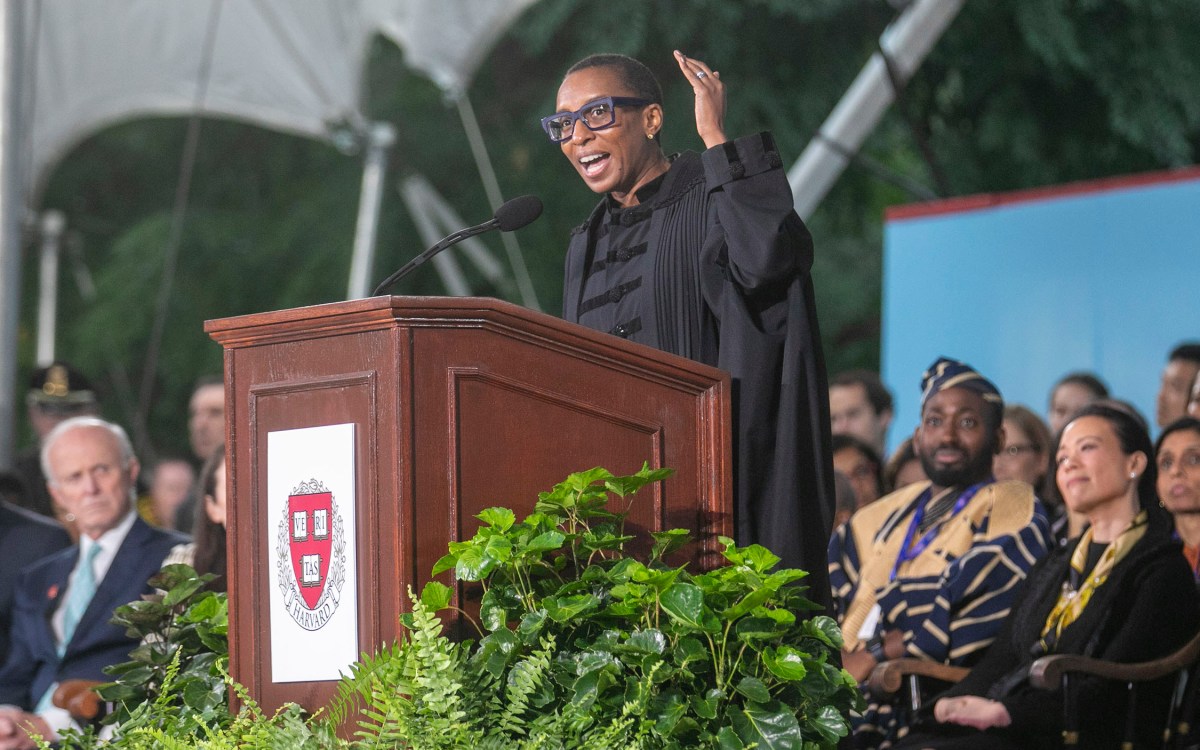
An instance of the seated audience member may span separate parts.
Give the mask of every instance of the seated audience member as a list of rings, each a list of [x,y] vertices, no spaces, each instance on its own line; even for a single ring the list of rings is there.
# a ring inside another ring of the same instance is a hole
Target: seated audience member
[[[1055,383],[1051,391],[1048,408],[1047,422],[1052,436],[1057,436],[1073,414],[1086,405],[1109,396],[1108,388],[1096,375],[1086,372],[1073,372],[1063,377]]]
[[[886,435],[893,417],[893,398],[876,373],[862,369],[843,372],[831,379],[829,386],[831,429],[833,435],[846,434],[854,436],[865,442],[882,458],[885,454]]]
[[[71,540],[59,524],[48,518],[11,503],[24,491],[24,484],[16,475],[5,473],[0,475],[0,547],[3,553],[0,557],[0,665],[4,660],[9,649],[9,635],[12,612],[14,589],[19,571],[28,565],[71,544]]]
[[[1010,404],[1004,409],[1005,448],[994,458],[993,471],[997,480],[1018,480],[1030,484],[1046,509],[1054,538],[1060,542],[1079,535],[1086,520],[1083,516],[1067,511],[1057,493],[1051,486],[1050,474],[1053,439],[1047,426],[1037,414],[1022,405]]]
[[[1162,374],[1160,387],[1156,401],[1156,423],[1159,428],[1163,428],[1177,419],[1185,415],[1193,383],[1200,372],[1200,342],[1186,342],[1175,347],[1170,353]]]
[[[961,666],[975,663],[996,635],[1025,574],[1046,551],[1049,534],[1045,515],[1030,486],[1022,481],[996,482],[992,477],[992,457],[1003,447],[1002,398],[993,384],[966,364],[941,357],[922,377],[921,419],[912,439],[928,480],[905,487],[861,509],[833,534],[829,550],[829,568],[836,612],[844,638],[843,666],[861,682],[879,661],[908,656]],[[892,706],[869,697],[866,712],[854,721],[854,747],[872,747],[895,739],[901,729],[901,718]]]
[[[848,476],[854,488],[858,509],[873,502],[883,494],[882,483],[882,463],[873,448],[857,437],[846,434],[833,435],[831,442],[834,469]]]
[[[134,494],[139,465],[125,432],[119,426],[94,417],[78,417],[61,423],[48,434],[42,448],[42,463],[52,498],[75,517],[81,541],[24,569],[18,577],[13,601],[10,652],[0,671],[0,746],[8,748],[34,748],[25,731],[27,727],[52,741],[71,720],[65,711],[52,706],[51,696],[59,681],[73,678],[105,680],[104,667],[124,661],[138,642],[126,636],[125,629],[109,622],[114,609],[153,591],[146,581],[157,572],[170,549],[185,537],[152,527],[136,516]]]
[[[212,573],[217,576],[208,586],[215,591],[227,590],[226,571],[226,470],[224,445],[219,445],[203,466],[198,482],[200,501],[196,507],[196,517],[192,525],[194,541],[175,546],[164,561],[164,565],[179,563],[191,566],[200,574]]]
[[[1200,616],[1194,582],[1171,531],[1171,518],[1159,508],[1155,490],[1155,462],[1148,432],[1134,412],[1114,402],[1104,401],[1085,406],[1064,429],[1057,445],[1057,482],[1067,505],[1088,517],[1089,527],[1078,541],[1053,552],[1031,571],[999,637],[967,677],[926,708],[912,734],[896,747],[1037,750],[1062,747],[1063,692],[1039,690],[1028,685],[1028,671],[1036,658],[1050,654],[1081,654],[1112,661],[1135,662],[1160,658],[1178,649],[1197,632]],[[1127,691],[1122,683],[1084,677],[1076,678],[1079,748],[1119,748],[1125,727]],[[1159,747],[1172,682],[1164,681],[1138,689],[1137,748]]]
[[[913,447],[913,442],[911,436],[902,441],[895,452],[888,460],[884,469],[883,492],[888,493],[914,483],[924,481],[928,479]]]
[[[1004,447],[996,456],[993,462],[993,472],[997,480],[1018,480],[1030,484],[1040,495],[1050,468],[1051,435],[1046,425],[1036,414],[1026,407],[1018,404],[1010,404],[1005,407],[1003,421],[1005,437]]]
[[[834,473],[835,503],[834,528],[849,520],[857,508],[857,500],[851,480],[843,473],[835,468]]]
[[[1198,371],[1190,390],[1190,395],[1187,407],[1187,415],[1200,420],[1200,371]]]
[[[23,479],[28,490],[24,507],[47,516],[55,516],[55,509],[48,491],[40,460],[40,451],[45,438],[54,427],[67,419],[78,416],[96,416],[100,411],[95,391],[87,378],[68,362],[56,361],[47,366],[39,368],[32,374],[26,396],[27,417],[37,439],[36,444],[18,454],[14,461],[14,469]]]
[[[224,396],[223,379],[221,375],[207,375],[197,380],[188,404],[188,427],[189,443],[195,459],[195,465],[199,469],[225,439]],[[192,521],[196,516],[196,508],[200,503],[194,486],[184,503],[179,506],[176,512],[175,528],[190,534]]]
[[[1200,419],[1188,416],[1171,423],[1160,436],[1156,445],[1158,477],[1157,491],[1160,502],[1173,517],[1176,534],[1183,543],[1183,551],[1196,581],[1200,585]]]
[[[161,528],[175,529],[177,511],[186,500],[194,485],[196,476],[191,463],[183,459],[176,458],[159,460],[154,467],[148,490],[150,502],[150,513],[153,523]]]

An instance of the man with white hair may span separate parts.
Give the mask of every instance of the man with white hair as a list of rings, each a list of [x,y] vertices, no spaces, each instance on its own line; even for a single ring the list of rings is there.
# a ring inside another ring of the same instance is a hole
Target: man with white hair
[[[0,750],[21,750],[36,747],[28,735],[30,730],[51,741],[58,737],[58,731],[70,725],[68,713],[52,705],[51,697],[59,682],[69,679],[107,680],[104,667],[125,661],[139,643],[109,621],[115,609],[153,591],[147,584],[173,546],[187,539],[177,534],[151,527],[138,517],[134,497],[139,465],[123,428],[93,416],[65,420],[48,434],[42,445],[41,460],[51,497],[75,518],[80,535],[79,543],[23,569],[15,590],[11,635],[13,644],[0,673]]]

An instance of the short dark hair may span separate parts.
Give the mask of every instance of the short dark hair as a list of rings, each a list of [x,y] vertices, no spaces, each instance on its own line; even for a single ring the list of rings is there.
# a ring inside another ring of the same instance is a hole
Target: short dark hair
[[[1183,360],[1200,365],[1200,342],[1189,341],[1181,343],[1171,350],[1168,361]]]
[[[852,448],[863,454],[877,466],[882,467],[882,461],[876,450],[860,438],[849,434],[836,434],[831,436],[831,452],[835,453],[843,449]]]
[[[866,369],[854,369],[837,374],[829,383],[829,387],[861,385],[864,389],[868,400],[877,415],[893,409],[893,397],[877,373]]]
[[[613,53],[601,53],[588,56],[577,62],[568,69],[566,76],[590,68],[606,68],[614,70],[621,82],[633,96],[661,105],[663,101],[661,85],[651,70],[643,63],[629,56]]]
[[[1184,416],[1172,422],[1165,427],[1155,443],[1154,447],[1156,455],[1160,451],[1165,440],[1168,436],[1176,432],[1189,431],[1200,433],[1200,420],[1190,416]]]
[[[876,486],[876,490],[879,495],[884,494],[883,468],[883,462],[878,453],[874,448],[860,438],[847,434],[836,434],[831,436],[831,455],[843,449],[852,449],[857,451],[869,460],[874,467],[873,475]]]
[[[1062,385],[1073,384],[1084,388],[1090,392],[1096,400],[1109,397],[1110,393],[1106,385],[1099,377],[1092,373],[1084,371],[1077,371],[1068,374],[1059,379],[1052,388],[1052,392]]]

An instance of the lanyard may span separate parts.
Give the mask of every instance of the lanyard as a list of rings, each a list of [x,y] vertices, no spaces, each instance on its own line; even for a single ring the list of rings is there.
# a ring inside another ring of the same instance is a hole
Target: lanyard
[[[919,527],[931,498],[931,488],[927,488],[919,500],[919,505],[911,520],[901,549],[894,564],[888,582],[893,582],[897,577],[901,565],[919,556],[937,536],[945,522],[940,523],[926,532],[914,546],[913,539]],[[950,520],[963,509],[980,489],[989,484],[990,480],[970,486],[962,492],[946,519]]]

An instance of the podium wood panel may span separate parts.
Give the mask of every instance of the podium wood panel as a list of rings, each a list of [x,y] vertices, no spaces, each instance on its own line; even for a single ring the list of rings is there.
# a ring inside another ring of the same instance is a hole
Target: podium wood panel
[[[492,299],[379,297],[206,322],[205,330],[224,347],[229,498],[230,661],[232,673],[269,712],[289,700],[314,710],[334,695],[336,681],[276,683],[271,675],[269,547],[274,520],[267,518],[266,436],[273,431],[347,423],[355,424],[358,633],[360,651],[370,651],[398,636],[397,613],[408,610],[407,585],[419,590],[450,541],[472,536],[478,525],[475,514],[496,504],[515,508],[519,516],[531,511],[536,495],[573,472],[601,465],[619,474],[635,472],[644,462],[677,470],[672,477],[639,493],[632,501],[630,524],[644,529],[691,528],[703,536],[692,557],[715,553],[717,534],[732,535],[729,379],[719,370],[583,328],[518,306]],[[459,590],[463,605],[472,596]]]

